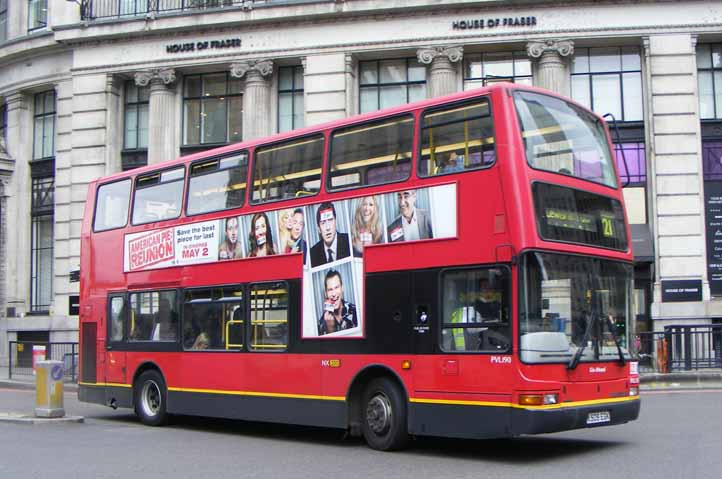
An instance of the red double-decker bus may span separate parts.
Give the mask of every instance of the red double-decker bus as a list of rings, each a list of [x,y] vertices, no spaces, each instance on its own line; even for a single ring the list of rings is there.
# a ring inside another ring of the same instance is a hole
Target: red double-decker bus
[[[134,409],[144,424],[161,425],[173,413],[333,427],[363,436],[371,447],[384,450],[401,448],[411,434],[479,438],[516,436],[624,423],[637,418],[640,406],[636,363],[630,361],[626,333],[632,302],[632,255],[620,184],[615,170],[607,128],[600,117],[568,100],[542,90],[502,84],[415,103],[209,151],[103,178],[90,184],[81,241],[80,400]]]

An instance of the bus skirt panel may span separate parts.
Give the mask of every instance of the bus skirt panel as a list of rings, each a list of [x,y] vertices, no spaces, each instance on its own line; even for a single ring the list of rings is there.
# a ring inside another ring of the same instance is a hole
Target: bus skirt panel
[[[502,406],[488,405],[442,404],[435,402],[428,402],[413,400],[409,404],[408,429],[411,434],[463,438],[474,438],[479,439],[510,436],[511,408]]]
[[[105,405],[114,407],[133,408],[132,388],[127,385],[117,385],[80,383],[78,389],[78,398],[80,401]]]
[[[168,393],[168,413],[243,420],[339,428],[347,428],[347,406],[343,398],[339,400],[317,397],[288,397],[288,395],[261,395],[253,394],[193,391],[170,389]]]

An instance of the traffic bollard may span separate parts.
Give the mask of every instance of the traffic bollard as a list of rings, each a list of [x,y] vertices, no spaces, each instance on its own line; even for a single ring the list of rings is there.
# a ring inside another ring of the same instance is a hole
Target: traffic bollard
[[[35,413],[36,417],[53,418],[64,417],[65,413],[63,405],[63,375],[64,377],[63,365],[61,361],[48,360],[36,362],[36,402]]]

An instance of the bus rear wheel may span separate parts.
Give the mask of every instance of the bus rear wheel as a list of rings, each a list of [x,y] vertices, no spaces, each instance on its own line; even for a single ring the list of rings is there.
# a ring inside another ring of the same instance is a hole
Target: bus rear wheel
[[[154,426],[160,426],[165,424],[168,418],[166,406],[167,402],[167,395],[165,383],[160,373],[155,370],[149,370],[144,372],[139,376],[134,385],[134,400],[135,412],[143,424]]]
[[[365,391],[362,406],[362,433],[368,445],[373,449],[385,451],[397,450],[403,448],[408,441],[407,420],[407,410],[405,398],[400,389],[394,382],[387,378],[376,378],[370,382]]]

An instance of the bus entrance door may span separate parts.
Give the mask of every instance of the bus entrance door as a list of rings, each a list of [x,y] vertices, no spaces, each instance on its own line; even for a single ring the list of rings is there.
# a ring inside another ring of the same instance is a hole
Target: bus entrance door
[[[121,342],[125,336],[124,332],[125,328],[126,314],[126,299],[124,295],[120,294],[112,294],[109,298],[109,307],[103,304],[99,311],[107,311],[107,315],[106,319],[109,324],[108,333],[106,337],[106,360],[104,368],[106,384],[125,384],[126,380],[126,351],[116,350],[115,346]]]

